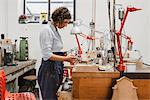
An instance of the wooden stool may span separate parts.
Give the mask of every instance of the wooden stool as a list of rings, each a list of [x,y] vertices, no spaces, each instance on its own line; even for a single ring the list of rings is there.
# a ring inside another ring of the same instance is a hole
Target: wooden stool
[[[23,77],[23,79],[31,81],[37,80],[37,77],[34,75],[29,75],[31,76],[27,76]]]
[[[26,80],[31,83],[28,83],[32,85],[29,85],[28,90],[29,91],[34,92],[34,88],[36,87],[34,87],[36,83],[35,80],[36,82],[37,78],[35,75],[28,75],[30,76],[26,76],[22,78]]]

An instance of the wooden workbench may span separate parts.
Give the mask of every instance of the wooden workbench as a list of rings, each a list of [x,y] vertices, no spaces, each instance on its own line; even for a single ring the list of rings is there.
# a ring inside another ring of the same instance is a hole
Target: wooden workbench
[[[73,72],[72,77],[73,81],[73,85],[72,94],[74,99],[85,100],[83,99],[88,100],[96,100],[100,99],[98,100],[104,99],[102,100],[109,99],[110,99],[112,94],[111,94],[112,89],[111,89],[113,85],[112,82],[113,84],[114,79],[118,78],[120,74],[118,73],[120,72],[114,72],[110,70],[106,72],[107,71],[100,71],[98,70],[98,66],[87,66],[83,65],[85,66],[77,66],[75,70]]]
[[[18,78],[25,73],[35,68],[36,60],[32,59],[31,60],[25,61],[16,61],[17,65],[15,66],[6,66],[0,67],[0,69],[4,69],[6,76],[6,83],[10,82],[14,80],[15,80],[16,85],[15,83],[16,86],[14,87],[16,87],[15,92],[18,92],[19,87],[18,86]]]
[[[111,99],[112,93],[112,88],[116,83],[116,78],[117,80],[120,76],[120,73],[116,71],[115,73],[113,70],[104,71],[100,71],[98,70],[98,66],[92,66],[84,65],[80,66],[76,65],[78,66],[73,70],[72,78],[73,82],[73,86],[72,93],[73,100],[104,100]],[[142,69],[135,70],[137,71],[135,72],[129,73],[125,73],[125,75],[131,79],[133,79],[133,84],[138,88],[137,91],[138,96],[139,100],[150,100],[150,67],[142,67]]]

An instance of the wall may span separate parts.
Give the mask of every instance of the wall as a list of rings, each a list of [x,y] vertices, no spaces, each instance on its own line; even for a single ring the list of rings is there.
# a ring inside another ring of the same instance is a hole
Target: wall
[[[150,41],[150,27],[149,29],[150,25],[150,12],[148,11],[148,23],[147,28],[148,26],[147,37],[146,35],[147,39],[146,43],[147,47],[146,51],[147,49],[147,55],[149,56],[145,56],[148,58],[146,58],[146,62],[144,63],[148,63],[150,66],[150,43],[149,45]],[[148,0],[147,4],[150,5],[150,1]],[[150,6],[148,6],[148,10],[150,9]]]
[[[23,0],[10,0],[8,3],[8,28],[9,38],[10,38],[14,41],[16,39],[18,40],[17,45],[18,43],[18,47],[19,49],[19,44],[20,38],[18,37],[28,37],[29,51],[29,58],[33,58],[35,59],[40,57],[40,48],[38,44],[39,44],[38,41],[38,37],[40,29],[43,26],[36,24],[18,24],[18,16],[22,14],[23,12]]]
[[[123,1],[125,0],[120,0],[116,2],[124,5],[125,8],[128,5],[133,5],[136,7],[142,8],[143,10],[136,12],[130,13],[129,15],[126,23],[125,26],[126,33],[127,33],[132,37],[134,42],[134,46],[133,49],[135,49],[140,50],[142,55],[143,55],[143,60],[149,63],[148,58],[150,58],[150,52],[149,54],[150,48],[150,46],[147,44],[149,40],[147,36],[150,36],[148,33],[149,29],[148,17],[150,14],[148,13],[148,9],[149,1],[147,0],[139,1],[135,0]],[[8,5],[8,29],[9,37],[13,39],[20,39],[17,37],[24,36],[28,36],[29,38],[29,52],[30,58],[40,58],[41,56],[38,38],[39,38],[39,31],[42,29],[40,28],[44,25],[38,24],[18,24],[18,17],[22,12],[22,8],[24,8],[20,5],[23,5],[21,0],[9,0]],[[96,0],[97,4],[96,5],[97,7],[96,12],[97,10],[96,17],[96,30],[104,32],[104,31],[108,30],[108,24],[107,5],[107,0]],[[76,0],[76,14],[77,19],[82,19],[84,24],[88,25],[92,18],[92,0]],[[64,30],[60,30],[61,34],[62,32],[62,37],[64,41],[64,49],[68,50],[72,48],[76,47],[76,44],[74,36],[72,36],[71,37],[70,32],[72,25],[67,26]],[[83,33],[88,34],[90,33],[90,30],[87,28],[83,26],[81,27],[83,32]],[[81,42],[82,42],[87,46],[86,42],[87,41],[80,37]],[[119,26],[119,24],[118,23],[117,26],[117,30]],[[147,47],[148,45],[148,49],[146,49]],[[84,8],[83,6],[84,3]],[[69,44],[68,42],[69,40]]]
[[[6,34],[7,32],[7,0],[0,0],[0,14],[1,12],[0,19],[0,34]]]
[[[150,45],[148,45],[149,38],[148,40],[149,32],[148,34],[149,30],[149,26],[148,17],[150,17],[149,11],[148,10],[149,4],[148,2],[150,1],[146,0],[142,1],[132,0],[124,2],[124,0],[119,0],[120,3],[124,4],[124,6],[130,5],[134,5],[133,6],[138,8],[142,8],[142,10],[141,11],[131,12],[129,14],[127,20],[125,24],[125,30],[127,34],[132,37],[134,44],[133,49],[136,50],[140,50],[141,54],[142,54],[143,58],[142,58],[145,63],[148,63],[150,60],[150,59],[148,59],[150,56],[148,53],[148,48],[150,48]]]

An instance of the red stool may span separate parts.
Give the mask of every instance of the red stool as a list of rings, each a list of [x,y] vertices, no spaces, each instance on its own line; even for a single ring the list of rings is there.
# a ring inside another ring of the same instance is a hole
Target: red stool
[[[6,89],[6,78],[4,70],[0,70],[0,100],[36,100],[35,95],[34,94],[29,92],[21,93],[9,93]]]
[[[64,76],[70,78],[68,79],[72,79],[72,71],[73,67],[69,67],[71,68],[65,68],[64,71]]]

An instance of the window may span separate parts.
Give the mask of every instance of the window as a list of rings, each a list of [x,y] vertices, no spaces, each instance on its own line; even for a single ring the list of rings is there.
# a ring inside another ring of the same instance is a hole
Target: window
[[[29,21],[27,22],[39,22],[45,20],[50,20],[52,12],[57,8],[61,6],[64,6],[68,8],[69,9],[72,16],[72,21],[75,20],[75,0],[24,0],[24,13],[27,17]]]
[[[24,4],[24,13],[27,17],[28,18],[28,22],[39,22],[40,21],[40,17],[41,13],[48,13],[48,0],[23,0],[25,1]]]

